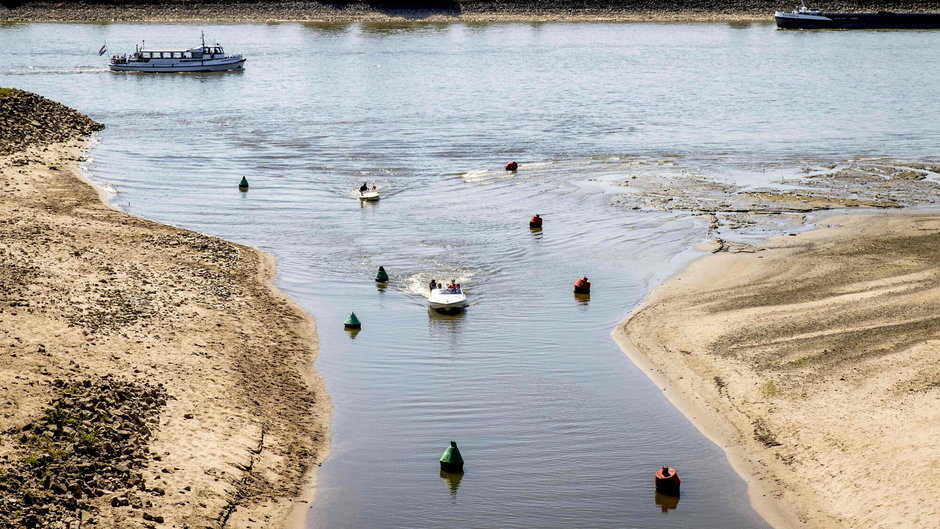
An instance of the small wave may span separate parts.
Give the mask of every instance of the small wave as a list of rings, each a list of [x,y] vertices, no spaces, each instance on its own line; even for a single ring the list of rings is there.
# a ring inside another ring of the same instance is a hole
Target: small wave
[[[80,66],[82,67],[55,69],[56,68],[28,68],[0,69],[0,74],[22,75],[37,74],[64,74],[87,73],[100,73],[109,72],[110,69],[87,66]]]

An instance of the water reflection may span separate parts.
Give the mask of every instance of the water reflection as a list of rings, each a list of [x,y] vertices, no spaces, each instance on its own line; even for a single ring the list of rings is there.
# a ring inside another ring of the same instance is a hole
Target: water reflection
[[[587,306],[589,302],[591,297],[589,293],[579,293],[575,292],[573,295],[576,302],[579,306]]]
[[[362,329],[356,328],[347,328],[345,329],[351,339],[354,340],[361,330]]]
[[[431,336],[446,336],[454,343],[458,342],[458,337],[465,322],[465,311],[453,314],[443,314],[429,308],[428,310],[429,318],[429,328]]]
[[[446,22],[396,22],[374,21],[359,22],[360,31],[365,34],[394,34],[424,32],[440,32],[448,30],[451,24]]]
[[[342,33],[347,31],[354,24],[351,22],[326,22],[318,21],[316,22],[302,22],[301,25],[306,28],[320,32],[331,33]]]
[[[654,500],[656,505],[662,509],[660,510],[664,513],[677,508],[680,498],[677,496],[669,496],[658,493],[655,493],[655,497]]]
[[[441,470],[440,472],[440,476],[445,484],[449,489],[453,502],[456,498],[457,492],[464,474],[460,473],[452,473]]]

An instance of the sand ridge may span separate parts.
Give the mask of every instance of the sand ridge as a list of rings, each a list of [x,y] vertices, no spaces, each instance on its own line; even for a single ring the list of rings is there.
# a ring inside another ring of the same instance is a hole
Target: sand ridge
[[[105,206],[80,172],[85,142],[79,139],[20,151],[0,159],[0,284],[0,454],[8,462],[30,457],[18,442],[20,428],[36,418],[57,394],[53,380],[83,380],[104,374],[161,385],[169,395],[150,438],[148,459],[140,462],[143,481],[125,490],[108,490],[90,501],[93,508],[73,515],[99,527],[153,527],[158,517],[168,527],[282,527],[291,514],[295,524],[311,499],[310,475],[324,456],[330,401],[311,367],[318,348],[313,320],[271,286],[274,261],[257,250],[193,232],[132,217]],[[125,505],[113,498],[128,494],[136,505]]]
[[[658,288],[612,334],[625,351],[707,435],[725,449],[735,469],[748,480],[753,504],[776,527],[847,528],[928,527],[940,520],[940,505],[937,501],[940,442],[940,319],[934,310],[940,300],[940,218],[935,215],[889,214],[841,216],[824,221],[827,228],[794,236],[773,238],[755,253],[717,254],[699,260]]]

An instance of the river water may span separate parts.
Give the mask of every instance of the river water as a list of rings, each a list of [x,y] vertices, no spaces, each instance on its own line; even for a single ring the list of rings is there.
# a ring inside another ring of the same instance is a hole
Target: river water
[[[749,506],[744,483],[730,468],[720,448],[703,438],[614,344],[608,333],[658,283],[699,255],[690,247],[706,237],[706,222],[682,212],[613,207],[629,175],[710,171],[737,183],[763,182],[762,167],[829,157],[931,155],[940,143],[940,106],[936,105],[940,32],[782,32],[766,24],[409,24],[0,24],[0,85],[29,89],[79,109],[108,125],[89,153],[88,176],[111,192],[113,204],[133,214],[250,244],[272,253],[278,260],[277,284],[317,318],[322,353],[316,363],[334,403],[331,454],[319,471],[317,499],[307,524],[312,528],[768,527]],[[245,72],[225,74],[142,75],[109,73],[95,52],[105,42],[112,53],[128,52],[141,40],[154,47],[194,46],[202,30],[232,51],[249,56]],[[445,316],[427,312],[424,295],[429,279],[458,280],[472,302],[464,314]],[[665,462],[679,469],[684,491],[677,508],[664,512],[652,492],[652,473]],[[457,440],[467,463],[461,480],[439,475],[437,459],[450,440]],[[380,203],[361,205],[352,192],[364,181],[377,183],[384,195]],[[573,297],[571,283],[586,274],[595,286],[589,301]],[[365,324],[356,336],[344,331],[342,322],[353,310]],[[534,212],[545,217],[545,230],[532,233],[526,222]],[[392,275],[386,289],[371,280],[380,264]],[[521,163],[515,175],[501,170],[509,159]],[[235,187],[243,175],[252,183],[248,194]]]

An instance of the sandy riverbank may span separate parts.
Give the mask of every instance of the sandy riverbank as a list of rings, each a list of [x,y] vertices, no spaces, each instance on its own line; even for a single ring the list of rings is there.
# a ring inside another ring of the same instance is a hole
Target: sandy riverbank
[[[773,238],[755,253],[717,254],[700,259],[659,288],[612,333],[625,351],[664,390],[666,395],[707,435],[726,450],[733,465],[748,480],[754,505],[777,527],[841,528],[928,527],[940,519],[940,481],[935,479],[940,464],[940,363],[940,320],[935,309],[940,302],[940,216],[885,214],[844,216],[823,220],[823,229],[795,236]]]
[[[526,1],[455,1],[435,0],[363,2],[272,1],[264,2],[228,2],[175,0],[156,2],[24,2],[9,0],[0,9],[0,21],[29,21],[107,22],[126,21],[182,22],[399,22],[403,21],[454,22],[567,22],[590,21],[606,22],[733,21],[748,22],[757,21],[772,22],[774,10],[792,10],[794,2],[755,0],[740,0],[733,2],[720,2],[712,0],[654,1],[650,0],[618,1],[609,0],[593,1],[564,0]],[[867,2],[835,1],[820,7],[835,11],[936,11],[936,4],[929,2],[902,2],[889,0],[875,5]]]
[[[34,108],[16,108],[0,94],[1,113],[26,112],[16,120],[31,129],[18,132],[35,138],[30,147],[3,145],[15,151],[0,158],[0,384],[0,527],[19,527],[31,520],[52,527],[62,521],[84,519],[83,527],[280,527],[311,500],[310,474],[325,454],[328,399],[311,366],[318,349],[314,321],[272,287],[273,261],[257,250],[211,237],[129,216],[105,206],[78,167],[86,144],[81,132],[70,141],[48,144],[50,129],[74,126],[56,118],[67,110],[50,102],[30,100],[42,113],[33,119]]]

